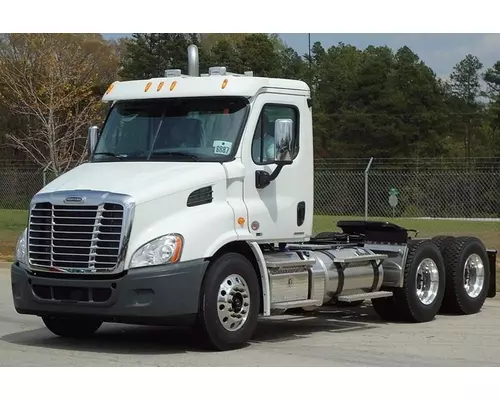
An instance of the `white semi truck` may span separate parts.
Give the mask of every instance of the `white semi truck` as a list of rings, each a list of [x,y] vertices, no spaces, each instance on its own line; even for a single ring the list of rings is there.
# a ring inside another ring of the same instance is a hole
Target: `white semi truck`
[[[340,231],[313,235],[313,128],[309,86],[302,81],[256,77],[250,71],[240,75],[228,73],[223,67],[210,68],[208,74],[199,74],[197,47],[188,47],[188,75],[182,75],[180,70],[167,70],[164,77],[112,83],[102,99],[112,104],[102,128],[89,128],[90,160],[48,183],[30,202],[28,226],[19,238],[11,271],[13,300],[18,313],[41,316],[47,328],[58,336],[79,337],[93,334],[105,322],[156,325],[192,324],[201,341],[217,351],[239,348],[251,340],[259,319],[292,309],[306,312],[327,304],[342,304],[370,300],[376,312],[386,321],[430,322],[440,312],[470,314],[479,312],[487,297],[495,297],[496,250],[487,250],[478,238],[442,236],[428,239],[412,237],[407,229],[390,223],[371,221],[339,221]]]

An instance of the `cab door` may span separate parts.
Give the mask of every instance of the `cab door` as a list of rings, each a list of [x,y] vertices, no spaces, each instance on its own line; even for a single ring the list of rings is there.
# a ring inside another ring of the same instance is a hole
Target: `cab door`
[[[263,93],[257,97],[253,104],[251,113],[245,133],[241,157],[245,166],[244,199],[247,209],[249,230],[255,241],[270,242],[300,241],[309,236],[312,228],[313,187],[313,161],[311,115],[306,96],[274,93]],[[274,122],[282,117],[293,120],[293,140],[292,163],[283,167],[275,180],[265,187],[259,188],[256,181],[256,171],[265,171],[271,175],[277,167],[272,156],[274,144]],[[271,155],[271,159],[266,159],[266,155]]]

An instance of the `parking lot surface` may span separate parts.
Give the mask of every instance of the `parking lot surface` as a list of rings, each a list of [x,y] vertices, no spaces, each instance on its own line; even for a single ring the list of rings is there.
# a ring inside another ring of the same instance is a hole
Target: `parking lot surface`
[[[438,315],[435,321],[423,324],[398,324],[382,322],[373,311],[369,302],[359,308],[337,310],[325,309],[315,315],[287,315],[261,321],[253,341],[244,349],[221,353],[199,351],[195,345],[189,331],[177,329],[106,324],[90,339],[72,340],[56,337],[45,328],[40,318],[17,314],[13,306],[10,287],[10,272],[8,268],[0,268],[0,366],[7,366],[500,366],[500,300],[488,299],[481,313],[470,316],[456,316]]]

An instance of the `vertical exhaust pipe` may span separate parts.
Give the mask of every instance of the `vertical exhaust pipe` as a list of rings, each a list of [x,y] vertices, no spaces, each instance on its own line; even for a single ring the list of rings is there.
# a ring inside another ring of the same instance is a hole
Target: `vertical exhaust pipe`
[[[192,44],[188,46],[188,75],[193,76],[199,76],[199,57],[198,48],[196,45]]]

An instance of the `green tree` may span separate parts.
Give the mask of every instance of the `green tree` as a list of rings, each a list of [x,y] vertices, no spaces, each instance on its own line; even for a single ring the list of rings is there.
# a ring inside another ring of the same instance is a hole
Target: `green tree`
[[[450,76],[452,93],[458,101],[455,102],[455,110],[459,114],[457,119],[461,124],[461,128],[463,139],[463,147],[466,157],[470,158],[473,152],[475,145],[475,137],[478,132],[482,121],[480,113],[481,109],[478,99],[481,93],[480,78],[480,72],[483,66],[479,59],[475,56],[468,54],[465,58],[455,65],[453,71]]]
[[[153,34],[133,34],[131,39],[127,40],[121,56],[121,68],[120,75],[122,79],[146,79],[164,76],[165,69],[181,69],[182,73],[187,74],[187,49],[190,44],[200,45],[200,40],[199,35],[195,34],[161,33],[155,33]],[[199,48],[200,56],[200,70],[205,69],[206,58],[201,47]]]
[[[500,61],[497,61],[493,66],[486,71],[483,78],[487,85],[488,89],[487,93],[490,101],[487,111],[488,119],[489,123],[486,129],[486,140],[495,157],[500,157]]]
[[[242,65],[243,71],[252,70],[255,76],[272,77],[280,77],[281,71],[280,58],[276,50],[273,42],[267,34],[250,34],[244,38],[241,42],[237,43],[237,49]]]

